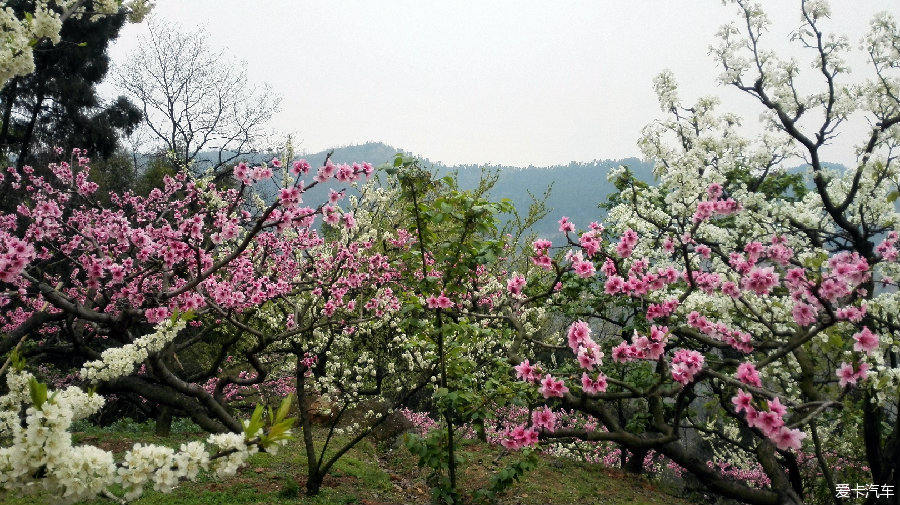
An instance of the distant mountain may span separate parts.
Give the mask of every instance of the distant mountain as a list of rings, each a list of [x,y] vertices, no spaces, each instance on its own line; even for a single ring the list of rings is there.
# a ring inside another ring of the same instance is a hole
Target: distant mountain
[[[628,166],[640,179],[648,181],[652,179],[652,163],[635,158],[619,160],[596,160],[589,162],[577,162],[549,167],[517,167],[492,165],[487,168],[499,170],[499,179],[490,194],[493,199],[509,198],[521,214],[525,214],[531,201],[529,192],[539,199],[552,184],[552,190],[547,201],[550,214],[535,225],[533,231],[539,236],[555,240],[561,239],[557,223],[561,216],[568,216],[580,228],[586,229],[589,222],[603,220],[606,212],[597,206],[606,200],[607,196],[615,192],[615,188],[607,179],[607,172],[621,165]],[[396,153],[405,151],[379,142],[334,148],[333,162],[344,163],[368,161],[374,165],[392,161]],[[432,163],[423,157],[425,167],[432,167],[439,176],[455,172],[461,189],[471,189],[477,187],[484,166],[474,165],[447,166],[439,163]],[[327,151],[302,155],[315,167],[324,163]],[[306,198],[311,202],[316,201],[314,192]]]

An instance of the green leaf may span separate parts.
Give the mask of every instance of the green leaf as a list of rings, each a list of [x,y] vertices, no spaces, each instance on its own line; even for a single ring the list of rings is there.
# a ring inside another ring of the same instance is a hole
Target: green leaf
[[[277,423],[282,421],[286,418],[290,408],[293,398],[292,394],[284,398],[281,403],[275,417],[274,422]]]
[[[251,417],[250,420],[244,423],[244,430],[245,438],[249,438],[258,432],[263,426],[262,416],[264,411],[263,405],[257,404]]]
[[[12,366],[15,371],[20,372],[24,369],[26,363],[24,358],[22,357],[17,348],[14,348],[9,357]]]
[[[893,191],[887,195],[887,201],[890,203],[894,203],[900,195],[900,192],[896,191]]]
[[[43,404],[47,401],[47,385],[39,382],[32,376],[29,381],[29,391],[32,403],[36,409],[41,409]]]

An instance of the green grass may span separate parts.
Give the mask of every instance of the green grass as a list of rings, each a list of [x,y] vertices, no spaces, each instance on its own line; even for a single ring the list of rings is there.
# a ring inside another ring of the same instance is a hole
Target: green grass
[[[347,504],[374,505],[429,503],[430,490],[425,482],[427,470],[416,467],[416,458],[398,444],[362,442],[338,461],[325,479],[320,495],[306,498],[304,488],[306,468],[300,441],[293,441],[276,455],[262,453],[253,455],[248,465],[235,476],[219,481],[203,474],[196,482],[184,483],[167,495],[145,488],[144,496],[131,503],[138,505],[340,505]],[[508,490],[498,502],[503,505],[522,504],[684,505],[688,503],[665,493],[643,478],[625,475],[620,471],[568,460],[545,457],[541,459],[538,468]],[[91,443],[120,453],[138,441],[176,446],[185,441],[202,438],[204,434],[192,432],[193,428],[175,429],[171,438],[155,437],[148,426],[127,424],[114,431],[85,426],[74,437],[76,443]],[[463,496],[469,496],[472,490],[485,485],[493,472],[507,464],[517,454],[507,454],[494,447],[467,441],[461,448],[465,462],[460,473],[459,482]],[[0,497],[0,505],[28,505],[54,502],[41,495]],[[112,502],[100,499],[88,504],[108,504]]]

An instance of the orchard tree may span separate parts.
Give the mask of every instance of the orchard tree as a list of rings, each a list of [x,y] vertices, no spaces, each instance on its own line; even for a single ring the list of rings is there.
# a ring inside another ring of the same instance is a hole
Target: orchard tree
[[[310,165],[301,159],[287,166],[275,158],[270,165],[237,165],[232,171],[239,187],[221,191],[209,180],[192,181],[185,172],[164,179],[164,186],[143,197],[129,193],[109,195],[108,204],[100,206],[93,196],[99,187],[89,179],[89,160],[76,151],[73,163],[51,164],[49,177],[37,176],[30,167],[5,172],[13,187],[35,195],[33,200],[0,217],[4,247],[1,258],[3,349],[42,362],[53,360],[77,369],[85,387],[138,397],[190,418],[211,433],[245,434],[220,448],[238,458],[238,443],[267,445],[283,438],[288,427],[285,407],[267,418],[271,429],[263,432],[262,410],[255,410],[249,423],[243,423],[232,390],[268,384],[285,360],[277,352],[296,352],[301,392],[306,370],[317,360],[299,350],[301,337],[353,333],[343,312],[353,310],[358,290],[372,304],[358,310],[397,309],[389,290],[365,289],[393,279],[388,265],[381,256],[362,254],[366,246],[346,241],[327,245],[312,225],[319,214],[327,224],[353,228],[354,215],[340,211],[336,198],[315,208],[301,205],[304,190],[334,178],[345,183],[372,173],[371,165],[335,165],[329,161],[305,184]],[[280,176],[279,198],[267,205],[253,192],[249,201],[244,198],[253,187],[270,182],[276,171]],[[8,415],[17,417],[22,408],[21,382],[34,382],[20,374],[15,391],[6,404]],[[78,491],[77,496],[99,492],[124,474],[105,472],[96,487]],[[64,435],[72,416],[65,413],[50,438]],[[53,404],[55,396],[30,394],[32,407],[41,411],[42,397]],[[267,310],[284,299],[297,308],[290,313]],[[158,489],[170,489],[173,481],[188,474],[166,475]],[[34,477],[58,478],[50,462],[47,472],[25,472]],[[12,425],[10,454],[23,449]],[[338,289],[343,288],[349,310],[336,303]],[[66,490],[48,480],[46,485],[54,494]],[[354,388],[360,380],[350,377],[344,383]],[[134,483],[137,494],[149,476]],[[144,469],[151,475],[169,464]],[[335,295],[321,296],[323,284]],[[46,392],[46,387],[36,383],[29,388]],[[136,461],[123,463],[120,468],[134,468]],[[329,347],[309,349],[327,354]],[[19,472],[4,466],[5,475]],[[28,425],[38,427],[43,421],[36,419]],[[239,365],[227,364],[238,355]],[[247,323],[251,320],[267,334]],[[170,319],[173,325],[158,327]]]
[[[637,182],[626,169],[611,175],[620,189],[605,226],[595,223],[580,233],[566,217],[559,222],[569,241],[555,258],[549,241],[534,242],[534,267],[565,274],[558,293],[523,279],[514,283],[527,296],[512,305],[507,318],[520,334],[510,353],[517,378],[534,385],[534,393],[547,400],[548,407],[575,409],[599,420],[600,429],[556,429],[552,412],[510,433],[509,446],[530,445],[537,438],[615,442],[631,452],[637,470],[649,450],[664,455],[718,494],[752,504],[842,503],[837,485],[867,486],[865,503],[895,503],[900,483],[900,350],[897,297],[898,185],[897,147],[900,142],[900,29],[890,14],[877,15],[863,44],[871,63],[866,80],[851,81],[841,56],[851,47],[844,38],[824,34],[821,26],[830,14],[824,2],[803,2],[796,42],[807,50],[821,87],[806,95],[799,86],[802,65],[781,59],[764,48],[768,20],[758,5],[738,0],[740,20],[723,28],[714,52],[723,66],[722,81],[755,98],[766,113],[767,131],[755,141],[739,136],[739,118],[718,112],[715,98],[702,98],[689,108],[680,101],[672,74],[664,73],[654,81],[662,109],[670,116],[645,128],[640,144],[646,157],[656,160],[656,184]],[[562,342],[546,337],[540,342],[518,322],[517,310],[545,300],[574,301],[573,321]],[[872,128],[858,146],[855,166],[830,169],[822,153],[854,114],[864,116]],[[533,360],[542,347],[561,344],[569,348],[569,364]],[[799,161],[806,185],[786,169]]]
[[[463,431],[473,429],[484,439],[487,425],[493,422],[495,411],[518,397],[516,388],[511,385],[504,353],[512,341],[512,332],[494,315],[485,313],[505,307],[516,292],[508,290],[507,269],[515,252],[512,237],[521,235],[523,227],[540,219],[544,208],[537,201],[524,216],[515,212],[507,233],[500,233],[500,216],[515,211],[508,201],[493,202],[486,196],[496,180],[496,174],[484,173],[477,187],[461,191],[452,176],[438,178],[422,167],[420,160],[398,154],[393,164],[384,168],[397,181],[390,186],[401,188],[399,212],[392,216],[393,226],[408,238],[395,253],[407,267],[405,279],[406,297],[399,328],[415,342],[426,361],[432,363],[431,396],[427,408],[439,418],[438,428],[422,436],[406,437],[406,447],[419,457],[419,464],[430,468],[427,479],[435,502],[462,503],[457,483],[459,459],[456,448]],[[491,501],[537,462],[535,455],[529,454],[498,471],[485,488],[474,491],[472,499]],[[526,325],[542,319],[543,308],[528,308],[519,315]]]
[[[218,182],[230,176],[228,164],[270,147],[272,134],[265,125],[279,108],[280,99],[267,86],[257,87],[249,84],[245,66],[229,60],[224,52],[211,49],[207,42],[208,34],[202,30],[187,31],[174,24],[152,19],[148,22],[149,36],[140,40],[139,47],[118,70],[118,87],[138,104],[143,112],[145,124],[161,151],[169,153],[175,166],[189,166],[198,174],[210,168]]]

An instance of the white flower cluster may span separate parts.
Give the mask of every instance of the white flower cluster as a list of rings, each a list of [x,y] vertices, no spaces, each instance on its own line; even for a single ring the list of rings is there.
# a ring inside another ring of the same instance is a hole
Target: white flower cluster
[[[242,434],[227,433],[209,435],[207,442],[216,447],[219,452],[228,454],[213,461],[213,466],[219,478],[234,475],[237,471],[245,462],[251,453],[255,453],[258,448],[255,444],[248,447]]]
[[[26,75],[34,71],[33,48],[35,42],[46,38],[54,44],[60,42],[60,32],[62,28],[62,13],[69,11],[75,4],[77,0],[40,0],[34,3],[33,11],[23,18],[19,18],[11,7],[0,8],[0,31],[3,35],[0,45],[0,88],[10,79],[16,76]],[[130,22],[140,22],[153,7],[153,3],[147,0],[132,0],[125,2],[121,0],[96,0],[94,4],[95,14],[100,15],[117,13],[122,6],[128,10]]]
[[[102,396],[86,393],[75,387],[49,394],[40,405],[32,405],[30,389],[37,383],[28,372],[10,371],[7,377],[8,393],[0,398],[0,438],[11,442],[9,446],[0,447],[0,493],[32,493],[43,491],[53,495],[55,503],[71,503],[92,498],[118,484],[125,492],[124,499],[131,500],[141,495],[146,484],[152,483],[154,490],[169,493],[182,479],[195,480],[201,469],[214,468],[219,478],[233,474],[258,447],[246,444],[244,435],[234,433],[210,435],[206,442],[220,454],[211,457],[206,445],[197,441],[182,444],[178,450],[160,446],[137,444],[117,463],[112,453],[92,446],[73,446],[69,429],[73,420],[95,413],[105,403]],[[27,405],[23,424],[19,417],[23,405]]]
[[[121,347],[115,347],[105,350],[101,355],[101,359],[86,363],[79,373],[83,379],[94,382],[104,381],[129,374],[133,371],[135,365],[147,359],[150,354],[161,351],[187,325],[183,317],[176,320],[166,319],[157,324],[155,332],[138,338],[131,344],[127,344]]]

